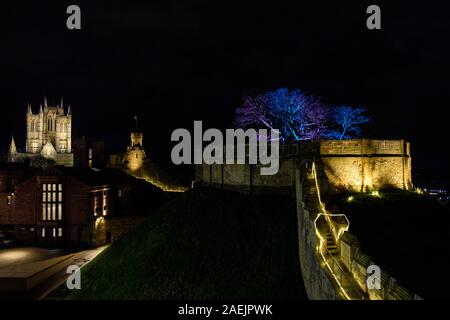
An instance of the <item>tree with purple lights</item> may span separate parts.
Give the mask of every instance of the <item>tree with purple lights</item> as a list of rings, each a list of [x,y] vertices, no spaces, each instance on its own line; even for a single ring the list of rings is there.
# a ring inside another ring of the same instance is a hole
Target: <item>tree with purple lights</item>
[[[261,127],[269,129],[279,129],[280,140],[287,142],[302,140],[307,140],[316,139],[324,136],[325,132],[327,117],[327,110],[315,97],[309,96],[303,93],[299,90],[294,90],[290,91],[285,88],[281,88],[274,91],[270,91],[255,97],[244,97],[244,103],[236,109],[236,126],[244,128],[251,127]]]
[[[243,98],[243,104],[236,109],[235,126],[242,128],[247,128],[251,127],[255,128],[278,129],[281,142],[290,142],[302,140],[337,139],[348,139],[359,133],[360,125],[368,121],[370,119],[363,115],[366,109],[347,106],[331,107],[326,107],[318,98],[308,95],[297,89],[291,91],[285,88],[280,88],[273,91],[269,91],[254,97],[248,96]]]
[[[333,108],[332,116],[331,120],[333,123],[333,129],[329,130],[328,135],[329,137],[340,140],[349,139],[360,134],[360,126],[365,123],[369,122],[369,118],[364,115],[367,109],[361,108],[357,108],[349,106],[339,106]]]

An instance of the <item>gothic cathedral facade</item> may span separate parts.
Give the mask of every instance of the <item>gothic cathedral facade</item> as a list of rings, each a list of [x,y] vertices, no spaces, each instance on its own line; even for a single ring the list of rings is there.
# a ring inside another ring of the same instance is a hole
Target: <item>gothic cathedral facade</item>
[[[29,103],[26,115],[26,145],[25,152],[18,152],[13,137],[12,139],[8,154],[8,160],[11,162],[21,162],[28,158],[35,158],[39,156],[56,161],[56,165],[73,166],[72,139],[72,117],[70,105],[66,113],[61,99],[61,104],[54,106],[49,106],[44,98],[44,105],[41,104],[38,113],[34,114]]]

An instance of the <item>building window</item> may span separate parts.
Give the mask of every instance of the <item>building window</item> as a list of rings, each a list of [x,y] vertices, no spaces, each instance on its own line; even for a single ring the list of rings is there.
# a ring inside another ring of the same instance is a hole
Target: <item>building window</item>
[[[62,184],[43,184],[42,189],[42,220],[51,220],[55,221],[58,220],[62,220],[63,215],[62,194]]]
[[[56,203],[52,203],[52,220],[56,220]]]
[[[11,205],[12,203],[12,197],[13,196],[9,195],[7,197],[7,205]]]
[[[56,237],[56,228],[53,228],[52,232],[53,230],[53,237]]]
[[[47,205],[44,203],[43,202],[42,209],[42,220],[46,220],[47,218]]]
[[[93,152],[92,148],[89,148],[88,151],[88,159],[89,167],[92,167],[93,157]]]
[[[62,220],[62,203],[58,203],[58,220]]]
[[[46,232],[45,228],[42,228],[41,233],[41,237],[44,238],[46,234]]]
[[[62,232],[63,234],[62,228],[58,228],[58,237],[62,237]]]

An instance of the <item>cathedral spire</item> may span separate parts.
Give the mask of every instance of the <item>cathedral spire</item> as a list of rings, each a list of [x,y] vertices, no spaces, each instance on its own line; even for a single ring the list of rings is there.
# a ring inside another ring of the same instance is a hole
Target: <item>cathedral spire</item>
[[[9,149],[9,153],[12,154],[16,153],[17,151],[17,149],[15,143],[14,136],[12,135],[11,141]]]
[[[12,136],[11,142],[8,153],[7,157],[7,161],[10,162],[15,162],[16,160],[17,150],[14,139],[14,136]]]
[[[29,103],[28,102],[27,108],[27,112],[28,114],[32,114],[31,104]]]
[[[67,115],[71,115],[71,108],[69,104],[68,108]]]
[[[45,107],[49,106],[47,104],[47,99],[48,98],[44,97],[44,107]]]
[[[61,97],[61,103],[60,104],[61,108],[64,108],[63,101],[63,97]]]
[[[40,104],[40,108],[39,113],[43,113],[42,104]]]

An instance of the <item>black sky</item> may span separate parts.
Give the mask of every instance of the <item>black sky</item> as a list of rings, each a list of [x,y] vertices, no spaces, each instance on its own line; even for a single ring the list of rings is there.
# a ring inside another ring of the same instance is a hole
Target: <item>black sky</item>
[[[218,1],[163,1],[16,1],[12,4],[2,4],[1,17],[0,79],[2,114],[0,121],[0,149],[6,151],[11,134],[15,135],[18,146],[24,146],[26,104],[30,102],[36,112],[45,95],[54,104],[63,96],[66,104],[71,104],[74,118],[74,135],[105,139],[113,151],[121,151],[127,145],[129,132],[133,127],[133,114],[138,113],[149,155],[161,163],[168,161],[171,148],[170,135],[173,129],[180,127],[191,128],[193,120],[203,120],[209,127],[229,128],[234,109],[240,102],[242,96],[280,87],[299,88],[318,96],[329,104],[347,104],[367,107],[373,120],[365,132],[369,138],[404,139],[411,141],[415,168],[437,168],[447,174],[449,167],[447,158],[436,152],[446,146],[448,135],[449,68],[450,2],[376,1],[382,10],[382,30],[370,31],[365,26],[368,1],[273,1],[269,3]],[[82,31],[69,31],[66,27],[66,9],[69,4],[78,4],[82,11]]]

